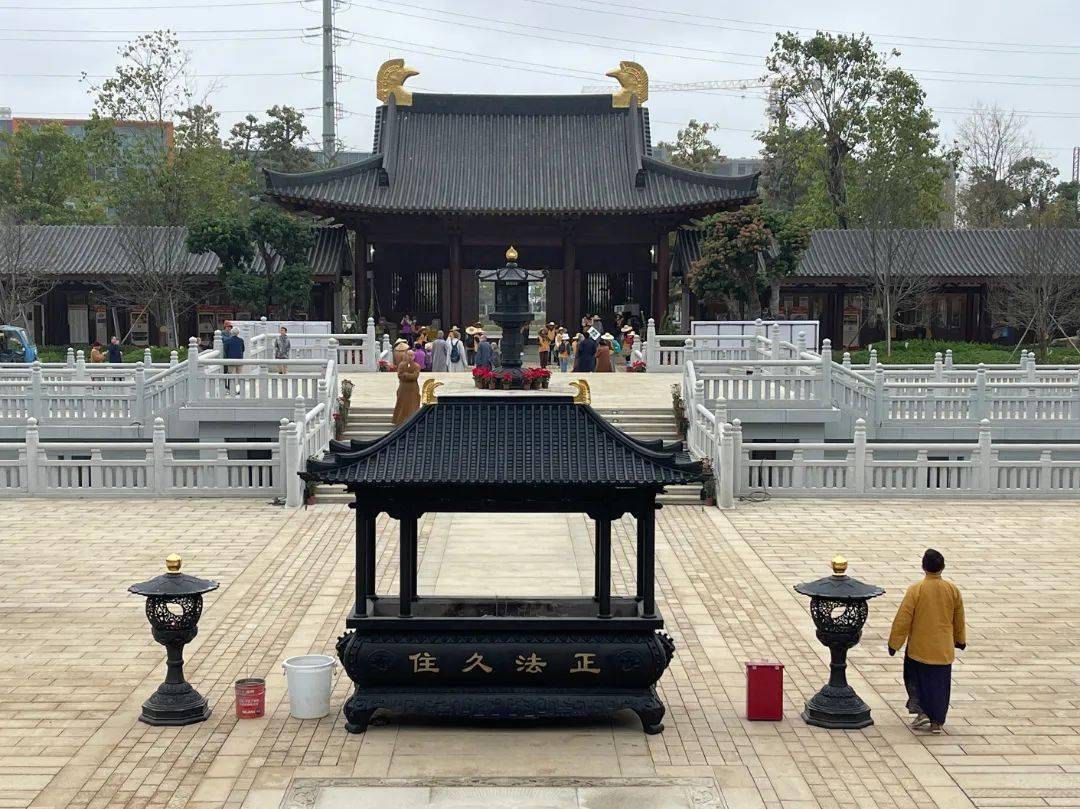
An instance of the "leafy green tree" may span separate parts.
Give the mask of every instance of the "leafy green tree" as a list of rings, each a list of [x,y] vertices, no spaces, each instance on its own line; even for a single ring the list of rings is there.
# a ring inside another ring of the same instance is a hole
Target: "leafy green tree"
[[[790,213],[755,204],[733,211],[719,213],[703,219],[698,225],[703,232],[700,258],[691,265],[689,282],[692,290],[705,304],[724,303],[730,312],[737,312],[741,320],[760,314],[762,297],[771,289],[778,289],[779,280],[793,272],[799,259],[809,244],[809,230]]]
[[[313,282],[312,273],[307,257],[316,236],[308,223],[269,205],[260,205],[249,214],[201,218],[190,226],[187,246],[192,253],[213,252],[220,259],[222,279],[232,300],[255,309],[262,308],[268,318],[276,302],[287,314],[298,308],[306,306]]]
[[[248,206],[248,199],[255,187],[250,168],[225,148],[220,139],[218,115],[209,104],[190,105],[192,80],[189,74],[189,58],[170,31],[153,31],[120,49],[120,60],[112,76],[93,86],[95,119],[88,131],[88,140],[105,177],[111,208],[120,222],[133,225],[186,224],[197,218],[239,213]]]
[[[724,159],[721,149],[710,140],[709,133],[716,129],[716,125],[707,122],[701,123],[692,118],[685,128],[679,129],[674,143],[664,142],[659,143],[658,147],[666,151],[669,160],[673,165],[701,172],[705,172]]]
[[[0,133],[0,205],[6,212],[7,217],[17,222],[40,224],[91,224],[103,221],[105,212],[98,184],[91,178],[87,148],[83,142],[67,133],[59,123],[48,123],[38,127],[22,127],[14,133]]]
[[[1048,210],[1054,201],[1058,187],[1057,178],[1059,173],[1057,169],[1045,161],[1028,156],[1012,164],[1006,176],[1006,183],[1013,192],[1016,206],[1014,216],[1018,224],[1029,225]]]
[[[935,121],[925,107],[923,91],[911,75],[887,63],[898,52],[878,53],[866,35],[835,35],[819,32],[806,40],[791,32],[778,35],[766,63],[773,102],[770,106],[770,125],[762,136],[767,159],[779,165],[781,182],[770,179],[767,197],[779,199],[782,206],[793,210],[815,201],[815,190],[822,189],[828,210],[802,210],[803,217],[817,225],[827,218],[830,226],[849,228],[859,215],[857,200],[853,200],[853,174],[861,162],[903,159],[903,168],[910,180],[939,198],[944,178]],[[799,153],[815,157],[817,167],[800,163]]]

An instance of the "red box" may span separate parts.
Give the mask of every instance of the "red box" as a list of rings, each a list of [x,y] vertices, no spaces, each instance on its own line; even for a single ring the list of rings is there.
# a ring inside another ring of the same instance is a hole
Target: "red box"
[[[764,660],[746,661],[747,697],[746,716],[748,720],[756,720],[777,721],[783,719],[783,681],[784,665],[777,662]]]

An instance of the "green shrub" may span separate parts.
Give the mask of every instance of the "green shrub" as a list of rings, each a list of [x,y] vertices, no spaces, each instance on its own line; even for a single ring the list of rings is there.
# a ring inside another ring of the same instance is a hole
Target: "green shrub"
[[[61,363],[66,361],[67,346],[52,346],[38,346],[39,360],[44,363]],[[127,346],[123,348],[123,362],[135,363],[143,360],[144,353],[142,348]],[[170,353],[173,349],[165,347],[151,347],[152,360],[156,363],[167,363],[170,358]],[[82,349],[87,363],[89,363],[91,347],[87,345],[76,345],[71,347],[77,351]],[[180,361],[184,361],[187,354],[187,347],[177,349]],[[108,347],[102,347],[103,351]]]
[[[952,349],[954,365],[986,363],[991,364],[1018,363],[1021,348],[970,342],[955,342],[927,339],[914,339],[905,341],[894,340],[892,357],[885,356],[884,341],[874,346],[878,351],[878,361],[883,364],[933,364],[935,352],[941,352],[943,359],[946,351]],[[1074,364],[1080,362],[1080,353],[1073,349],[1058,347],[1051,349],[1049,360],[1053,364]],[[851,352],[852,364],[866,364],[869,360],[869,348]]]

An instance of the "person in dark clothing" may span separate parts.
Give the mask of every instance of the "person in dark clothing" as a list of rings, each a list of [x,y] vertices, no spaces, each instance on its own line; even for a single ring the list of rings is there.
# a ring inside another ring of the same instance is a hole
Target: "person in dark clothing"
[[[577,370],[583,372],[592,372],[596,370],[596,354],[598,346],[596,341],[592,338],[590,334],[586,333],[580,342],[578,348],[578,355]]]
[[[111,340],[107,352],[107,361],[110,363],[123,363],[123,355],[118,338],[114,336]]]
[[[478,341],[475,353],[474,366],[491,369],[494,363],[494,351],[486,336],[481,332],[477,335]]]
[[[227,340],[223,340],[223,354],[225,359],[236,360],[243,359],[245,348],[245,341],[239,335],[239,329],[234,326]],[[243,366],[237,365],[224,365],[224,373],[227,375],[239,375]],[[230,388],[229,380],[226,377],[226,390]]]

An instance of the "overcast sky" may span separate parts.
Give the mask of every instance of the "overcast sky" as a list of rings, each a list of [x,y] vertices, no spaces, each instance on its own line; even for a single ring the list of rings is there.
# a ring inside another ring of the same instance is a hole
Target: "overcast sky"
[[[1073,145],[1080,145],[1080,39],[1074,0],[904,0],[900,2],[779,2],[737,5],[698,0],[497,0],[357,0],[338,4],[335,24],[342,30],[336,60],[346,79],[337,89],[344,114],[338,132],[348,149],[370,150],[375,71],[383,60],[401,55],[421,73],[409,86],[435,92],[486,93],[577,93],[585,85],[615,84],[602,75],[627,57],[645,65],[653,83],[757,78],[776,31],[824,29],[867,32],[882,49],[896,47],[902,52],[897,62],[920,78],[948,140],[960,119],[978,102],[1027,111],[1032,137],[1067,180]],[[201,90],[218,84],[209,99],[222,114],[223,131],[249,111],[257,113],[278,102],[305,109],[313,141],[321,134],[320,44],[321,0],[178,0],[0,0],[0,106],[11,106],[13,114],[85,117],[91,104],[79,73],[106,74],[116,62],[118,45],[144,31],[167,27],[177,32],[191,54]],[[753,133],[763,125],[764,104],[760,91],[654,92],[649,99],[654,142],[670,138],[691,116],[721,125],[716,140],[729,157],[757,154]]]

